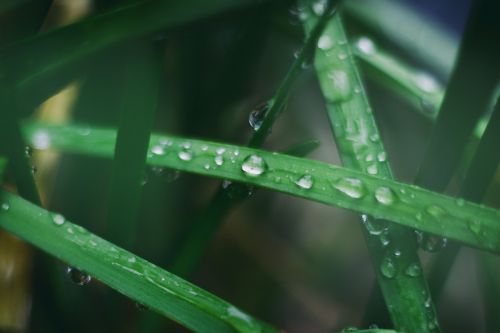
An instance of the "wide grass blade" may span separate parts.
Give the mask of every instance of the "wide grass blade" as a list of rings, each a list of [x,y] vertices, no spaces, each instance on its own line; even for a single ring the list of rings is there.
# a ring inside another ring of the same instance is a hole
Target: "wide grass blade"
[[[388,161],[373,114],[349,46],[340,16],[336,16],[330,21],[319,42],[314,63],[322,91],[326,101],[326,107],[341,158],[345,166],[361,172],[391,179],[392,175]],[[422,273],[422,268],[417,253],[416,239],[413,231],[401,226],[389,224],[385,221],[377,220],[377,217],[363,216],[363,231],[372,260],[380,287],[395,328],[402,331],[421,332],[434,332],[439,331],[433,306],[429,299],[429,290]],[[305,21],[306,31],[309,31],[316,19],[314,4]],[[310,1],[303,1],[303,5],[311,5]]]
[[[292,195],[370,215],[441,236],[450,238],[478,248],[493,252],[500,253],[500,211],[437,193],[418,187],[362,173],[346,168],[312,160],[250,148],[206,141],[153,134],[150,141],[150,149],[147,160],[147,164],[166,167],[183,171],[245,183],[274,190]],[[116,130],[73,125],[63,126],[32,123],[26,123],[23,128],[27,139],[36,149],[54,149],[72,153],[83,154],[110,158],[113,154],[116,137]],[[256,170],[248,159],[252,154],[262,158],[264,172],[256,177],[250,174]],[[297,183],[302,177],[311,175],[311,188],[300,187]],[[219,166],[216,162],[216,156],[222,156],[223,163]],[[251,173],[243,171],[244,162],[248,162],[244,168]],[[158,147],[164,148],[159,155]]]
[[[16,196],[5,191],[1,191],[0,226],[54,256],[87,273],[121,293],[193,330],[201,332],[276,332],[273,328],[251,317],[232,305],[147,261],[91,233],[85,229],[66,220],[60,215],[51,213]]]

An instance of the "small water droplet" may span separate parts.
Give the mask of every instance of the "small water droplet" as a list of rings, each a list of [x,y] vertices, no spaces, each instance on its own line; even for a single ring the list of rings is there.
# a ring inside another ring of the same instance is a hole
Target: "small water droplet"
[[[151,152],[155,155],[156,155],[160,156],[165,155],[166,151],[165,147],[161,145],[156,145],[152,147]]]
[[[28,158],[32,157],[33,152],[33,148],[31,146],[27,145],[26,147],[25,145],[25,156]]]
[[[414,79],[415,83],[419,89],[420,89],[425,92],[431,93],[436,91],[439,87],[439,85],[435,79],[435,78],[428,74],[429,73],[422,73],[424,72],[417,74]]]
[[[387,227],[385,227],[382,231],[382,232],[379,237],[379,239],[382,245],[383,246],[385,247],[389,245],[390,243],[389,231]]]
[[[192,160],[193,156],[192,152],[190,150],[184,149],[178,152],[178,154],[179,159],[181,159],[183,161],[188,161]]]
[[[389,278],[393,278],[396,276],[397,272],[397,267],[395,262],[392,258],[387,256],[383,258],[380,267],[381,272],[384,277]]]
[[[379,141],[380,139],[379,135],[377,133],[373,133],[375,134],[370,135],[370,141],[374,142],[374,143]]]
[[[367,55],[371,55],[375,52],[376,48],[375,45],[372,40],[366,37],[361,37],[357,40],[356,44],[357,48],[363,53]]]
[[[327,5],[327,1],[325,0],[316,0],[312,5],[312,9],[314,13],[315,14],[319,16],[323,15],[326,9]]]
[[[421,248],[426,251],[432,253],[437,252],[446,247],[447,243],[447,239],[439,236],[428,234],[424,234],[422,239],[420,243]]]
[[[337,54],[337,57],[339,60],[343,60],[347,59],[348,55],[348,54],[342,51]]]
[[[374,155],[372,154],[367,154],[365,160],[366,162],[370,162],[374,160]]]
[[[267,164],[263,158],[257,155],[249,155],[243,162],[241,168],[244,173],[248,176],[254,177],[262,175],[267,169]]]
[[[222,156],[221,155],[217,155],[214,159],[216,165],[218,166],[222,166],[224,162],[224,160]]]
[[[351,89],[351,85],[348,74],[342,70],[333,70],[328,72],[327,76],[331,81],[333,87],[326,93],[326,97],[330,99],[333,102],[342,102],[347,100],[351,98],[352,93]]]
[[[85,272],[75,268],[68,266],[66,270],[67,275],[69,276],[72,282],[80,286],[82,286],[88,284],[91,280],[91,276],[86,273]]]
[[[447,214],[447,211],[443,208],[437,205],[431,205],[426,208],[426,212],[437,219],[439,219],[443,217]]]
[[[386,205],[390,205],[394,203],[396,198],[396,195],[390,188],[386,187],[378,187],[375,191],[375,199],[381,204]]]
[[[303,189],[310,189],[313,185],[313,179],[311,175],[302,175],[296,182],[295,180],[295,184],[299,187]]]
[[[377,158],[379,162],[385,162],[387,157],[386,153],[384,152],[380,152],[379,154],[378,152]]]
[[[203,168],[206,170],[210,170],[210,166],[207,162],[207,164],[204,164]]]
[[[385,228],[386,228],[385,224],[384,224],[379,221],[378,222],[364,214],[361,217],[364,226],[370,235],[375,236],[380,236]]]
[[[432,115],[436,113],[437,111],[436,105],[430,100],[428,98],[424,97],[420,100],[421,109],[427,114]]]
[[[477,235],[479,235],[481,231],[481,225],[479,221],[474,219],[468,222],[468,226],[470,231]]]
[[[420,265],[417,263],[412,263],[410,264],[409,264],[405,271],[405,274],[411,277],[417,277],[421,275],[422,274],[422,270]]]
[[[358,199],[362,197],[366,194],[366,190],[362,181],[356,178],[341,178],[332,184],[334,188],[352,198]]]
[[[465,202],[465,200],[461,198],[458,198],[456,201],[457,206],[461,207],[464,206]]]
[[[221,155],[225,153],[226,149],[223,147],[221,147],[217,149],[216,152],[217,155]]]
[[[135,302],[135,306],[137,309],[138,310],[142,312],[147,311],[150,309],[145,305],[141,303],[137,302]]]
[[[34,175],[35,175],[38,170],[36,166],[32,165],[31,168],[31,174]]]
[[[368,174],[373,175],[379,174],[378,173],[378,168],[376,164],[372,164],[367,167],[367,170]]]
[[[57,214],[53,214],[52,219],[54,223],[54,224],[59,226],[64,224],[65,223],[65,219],[63,215],[56,213]]]
[[[8,211],[10,209],[10,205],[9,204],[4,202],[3,204],[2,202],[1,209],[4,211]]]
[[[326,50],[330,49],[333,45],[333,42],[330,36],[326,35],[322,35],[318,40],[318,48],[322,50]]]
[[[394,249],[393,254],[395,257],[400,257],[402,254],[401,250],[398,249]]]
[[[250,125],[254,131],[258,131],[260,128],[264,120],[265,116],[268,111],[270,107],[270,103],[269,102],[265,102],[260,104],[250,112],[248,120]]]
[[[206,145],[202,145],[201,148],[202,151],[205,152],[207,151],[209,147]]]

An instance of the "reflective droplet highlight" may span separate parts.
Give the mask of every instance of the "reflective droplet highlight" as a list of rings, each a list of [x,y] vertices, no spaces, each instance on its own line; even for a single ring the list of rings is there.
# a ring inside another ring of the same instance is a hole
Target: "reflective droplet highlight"
[[[366,194],[366,190],[362,181],[356,178],[341,178],[332,184],[333,187],[348,196],[352,198],[358,199],[362,197]]]
[[[308,189],[312,188],[313,184],[313,179],[311,175],[302,175],[296,182],[295,180],[295,184],[299,187],[303,189]]]
[[[85,272],[75,268],[68,266],[66,270],[67,275],[69,276],[72,282],[80,286],[82,286],[88,284],[91,280],[91,276],[86,273]]]
[[[241,168],[244,173],[248,176],[255,177],[262,175],[266,170],[267,169],[267,165],[264,159],[261,157],[257,155],[251,155],[246,158],[242,164]]]
[[[390,188],[386,187],[378,187],[375,191],[375,198],[378,203],[385,205],[390,205],[394,203],[396,199],[396,195]]]

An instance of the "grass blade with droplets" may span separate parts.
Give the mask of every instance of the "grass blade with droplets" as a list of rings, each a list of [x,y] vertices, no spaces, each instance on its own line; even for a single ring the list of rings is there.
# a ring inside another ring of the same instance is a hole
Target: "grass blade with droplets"
[[[0,226],[69,264],[89,274],[123,294],[160,313],[196,331],[211,332],[276,332],[273,328],[253,318],[226,302],[213,295],[138,257],[91,233],[79,226],[71,223],[59,215],[53,214],[10,193],[1,191],[2,203],[7,204],[9,208],[0,210]]]
[[[385,178],[392,179],[392,175],[384,148],[359,74],[353,59],[340,16],[331,20],[319,42],[314,63],[322,91],[326,101],[326,107],[341,158],[344,165],[355,170]],[[428,300],[430,292],[422,273],[422,268],[418,257],[415,236],[412,230],[370,217],[363,217],[364,233],[380,287],[395,328],[402,331],[421,332],[434,332],[439,331],[434,310]],[[375,195],[379,204],[391,206],[393,202],[391,196],[385,197],[386,191],[381,188]],[[310,12],[305,21],[306,32],[315,20],[314,12]],[[304,4],[311,3],[304,0]]]
[[[148,165],[155,165],[249,184],[266,188],[330,205],[348,209],[364,214],[372,215],[410,227],[459,241],[471,246],[500,254],[500,211],[437,193],[415,186],[381,178],[327,163],[244,147],[193,139],[180,138],[153,134],[150,141],[150,150],[147,161]],[[113,153],[116,136],[116,130],[73,125],[63,126],[32,123],[25,123],[23,129],[28,142],[36,149],[55,149],[68,152],[110,158]],[[261,157],[265,171],[256,177],[244,172],[242,166],[252,154]],[[300,188],[295,182],[301,177],[311,173],[313,183],[310,189]],[[223,147],[226,163],[217,166],[215,159]],[[189,146],[190,160],[186,161],[181,158],[185,151],[187,142]],[[480,227],[483,232],[478,235],[471,230],[471,223]],[[157,145],[165,148],[162,154],[153,154]],[[389,205],[379,204],[388,197],[393,199],[393,204]],[[382,196],[376,196],[378,188],[387,188]]]

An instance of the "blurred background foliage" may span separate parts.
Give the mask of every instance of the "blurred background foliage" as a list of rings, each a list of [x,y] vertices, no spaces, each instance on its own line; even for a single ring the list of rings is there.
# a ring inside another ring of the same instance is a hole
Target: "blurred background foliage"
[[[191,23],[167,32],[159,32],[108,48],[90,57],[85,62],[46,83],[50,94],[34,92],[26,94],[22,116],[58,123],[75,122],[117,127],[120,120],[120,106],[126,93],[127,64],[134,60],[129,54],[146,41],[162,56],[162,69],[154,131],[244,145],[252,130],[247,121],[250,111],[270,98],[283,78],[303,40],[303,33],[293,1],[265,2]],[[288,332],[323,332],[339,330],[346,326],[369,327],[363,321],[364,311],[374,284],[374,274],[355,213],[275,193],[259,191],[230,213],[195,272],[189,280]],[[144,309],[97,282],[79,288],[66,277],[64,265],[0,230],[0,332],[140,332],[185,331],[161,317]],[[351,0],[342,9],[351,39],[369,35],[382,48],[445,85],[449,77],[471,1]],[[151,167],[145,174],[134,246],[134,253],[165,268],[170,266],[182,239],[194,221],[204,214],[207,204],[220,182],[213,179]],[[34,151],[30,156],[44,205],[99,235],[108,235],[107,210],[112,161],[92,157]],[[412,183],[422,158],[433,124],[415,110],[415,105],[390,91],[375,78],[365,75],[367,88],[396,179]],[[307,66],[294,84],[286,110],[277,122],[265,146],[269,150],[282,150],[293,144],[310,139],[321,140],[321,147],[311,154],[311,158],[339,164],[314,70]],[[0,3],[0,45],[4,47],[17,40],[80,20],[125,2],[118,0],[5,0]],[[437,305],[443,330],[449,332],[484,332],[483,302],[473,248],[460,251]],[[499,208],[499,170],[486,200],[489,205]],[[431,269],[436,255],[421,253],[427,274]],[[455,180],[446,191],[456,195],[458,188]],[[117,241],[110,233],[108,241]]]

